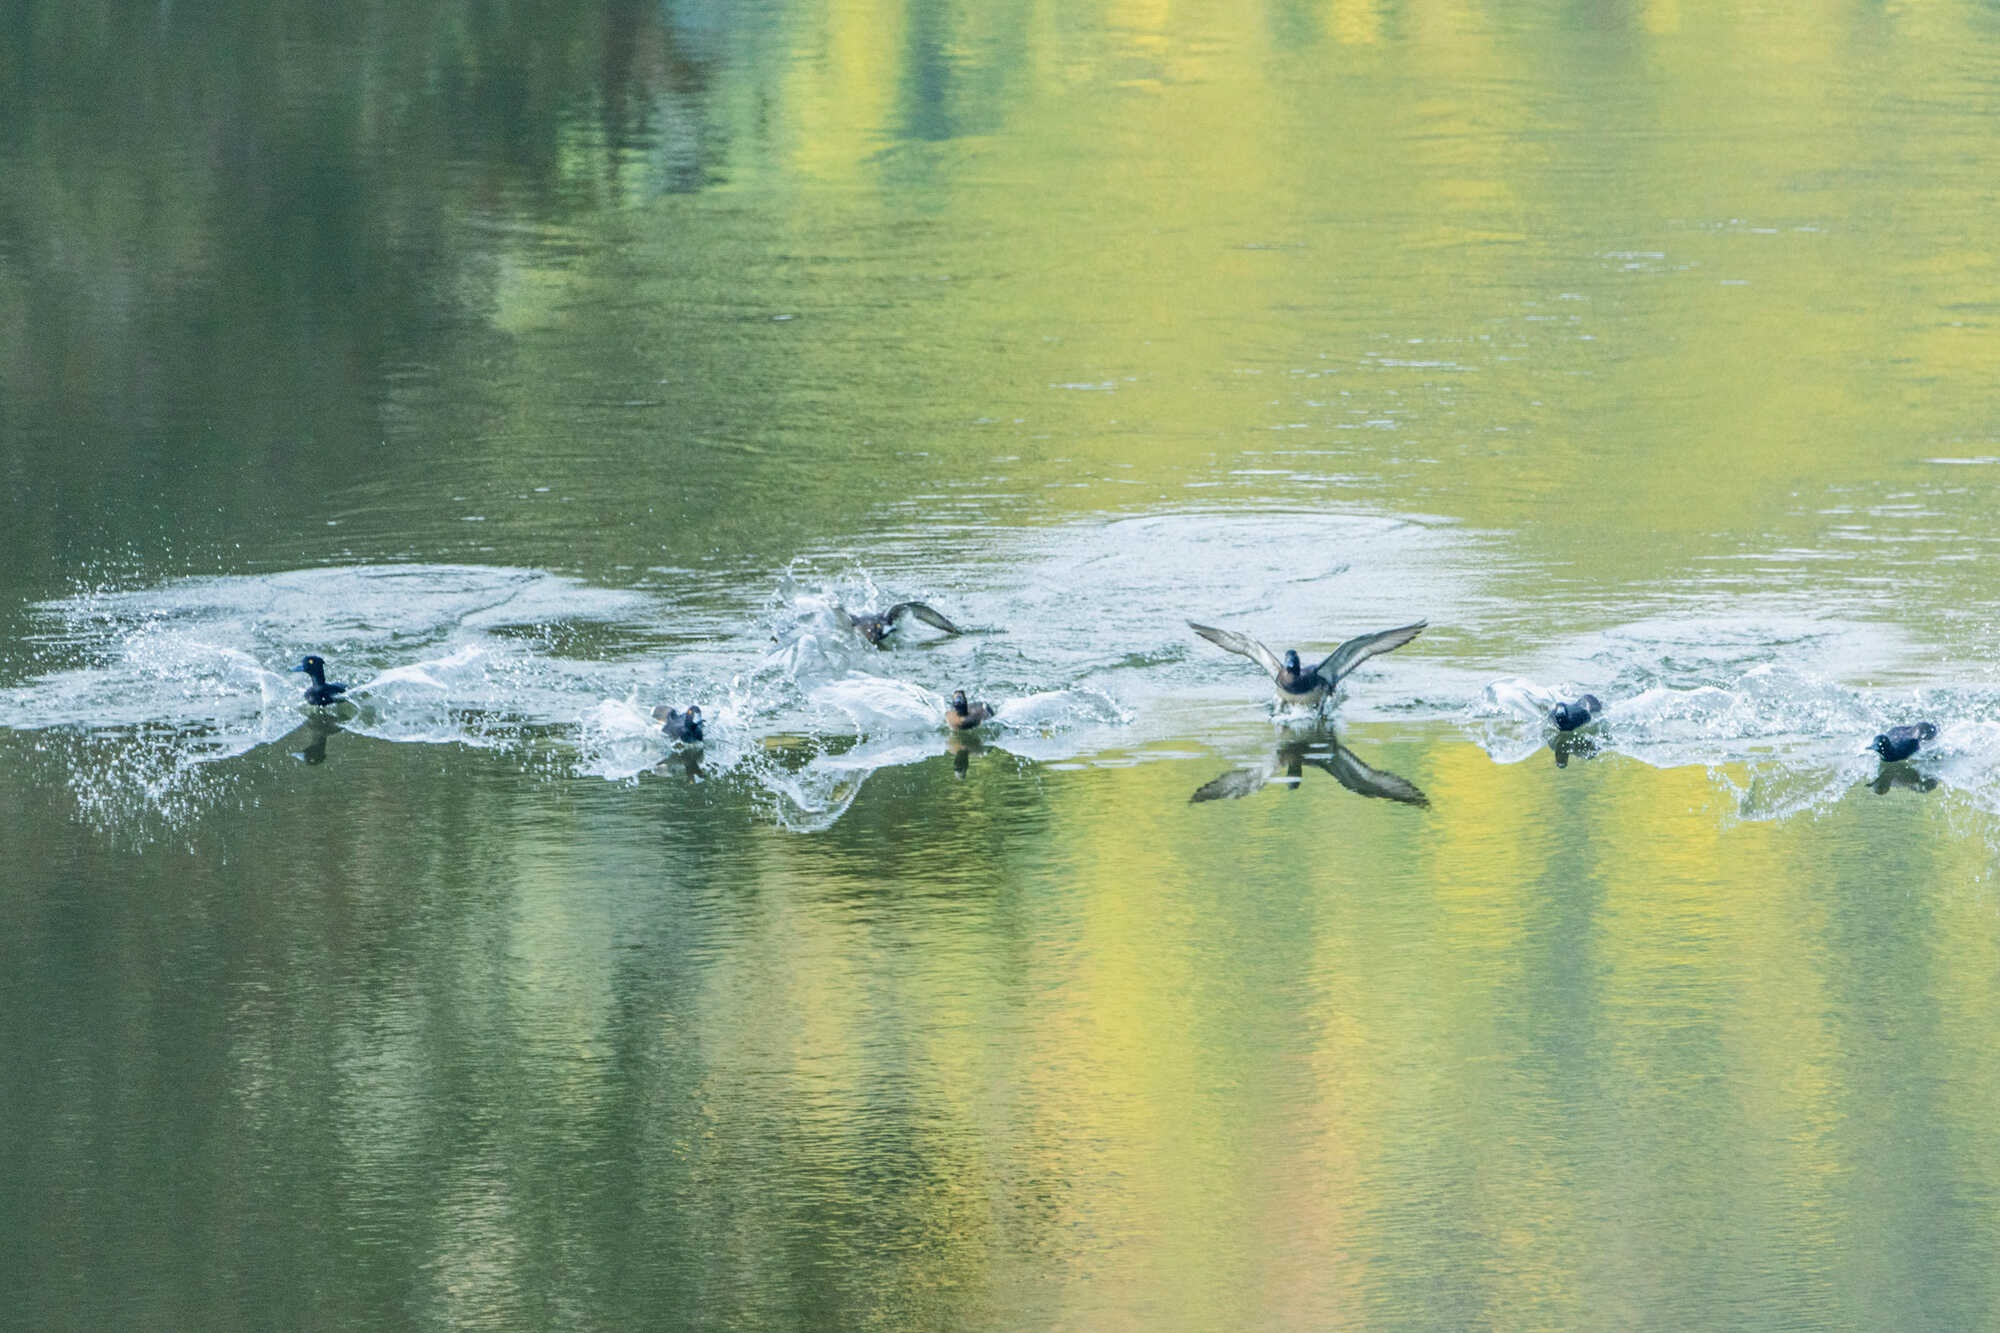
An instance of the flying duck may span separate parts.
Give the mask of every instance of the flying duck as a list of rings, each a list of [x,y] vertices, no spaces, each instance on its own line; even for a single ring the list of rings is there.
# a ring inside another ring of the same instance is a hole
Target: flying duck
[[[936,610],[922,602],[907,601],[893,605],[883,612],[857,614],[844,612],[851,626],[872,645],[880,646],[885,638],[896,629],[904,616],[909,615],[944,632],[956,635],[964,632]]]
[[[1426,620],[1406,626],[1359,636],[1342,643],[1329,656],[1310,668],[1303,668],[1296,650],[1287,650],[1281,660],[1264,645],[1246,635],[1189,622],[1195,633],[1224,649],[1255,660],[1273,677],[1281,706],[1320,709],[1335,693],[1343,678],[1368,658],[1399,648],[1414,639],[1428,625]]]

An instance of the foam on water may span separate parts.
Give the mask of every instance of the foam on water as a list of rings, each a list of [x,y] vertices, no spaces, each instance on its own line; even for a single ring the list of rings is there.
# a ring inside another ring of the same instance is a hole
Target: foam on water
[[[0,662],[0,727],[35,733],[91,817],[192,819],[228,785],[226,761],[293,736],[309,716],[292,663],[318,651],[352,687],[337,727],[377,741],[521,749],[552,775],[634,783],[655,772],[746,783],[788,827],[824,828],[848,809],[871,773],[978,743],[1035,763],[1140,762],[1148,755],[1181,754],[1222,719],[1273,709],[1270,681],[1251,663],[1194,637],[1188,618],[1226,625],[1311,655],[1353,634],[1427,614],[1433,628],[1405,650],[1365,664],[1349,684],[1343,718],[1465,728],[1497,762],[1517,764],[1549,749],[1548,707],[1587,690],[1606,700],[1606,715],[1561,750],[1669,767],[1703,766],[1739,818],[1775,818],[1831,803],[1877,773],[1864,745],[1882,727],[1926,716],[1944,729],[1909,770],[2000,812],[2000,689],[1911,671],[1931,655],[1887,627],[1747,597],[1555,630],[1486,587],[1507,557],[1495,538],[1431,520],[1366,514],[1231,511],[1118,518],[1042,530],[979,530],[948,560],[921,534],[885,533],[873,563],[825,552],[738,587],[682,571],[677,589],[608,589],[540,570],[426,565],[363,566],[180,581],[153,588],[92,590],[39,605],[26,659]],[[911,619],[879,649],[854,632],[846,615],[907,600],[929,601],[969,632],[950,635]],[[667,740],[650,714],[660,702],[703,706],[707,742],[696,751]],[[998,710],[975,743],[946,734],[944,699],[959,687]],[[1480,659],[1511,660],[1513,675],[1484,668]]]
[[[2000,814],[2000,693],[1968,688],[1873,689],[1805,676],[1778,665],[1752,666],[1730,684],[1653,685],[1627,697],[1606,696],[1606,710],[1594,724],[1566,736],[1557,733],[1547,714],[1555,702],[1578,694],[1575,682],[1545,683],[1509,677],[1491,683],[1466,715],[1485,750],[1499,763],[1516,763],[1553,752],[1558,758],[1620,756],[1660,768],[1705,767],[1739,819],[1780,819],[1829,805],[1865,782],[1885,791],[1898,786],[1948,787],[1984,809]],[[1868,748],[1873,736],[1897,724],[1930,719],[1940,727],[1939,737],[1904,765],[1883,765]]]

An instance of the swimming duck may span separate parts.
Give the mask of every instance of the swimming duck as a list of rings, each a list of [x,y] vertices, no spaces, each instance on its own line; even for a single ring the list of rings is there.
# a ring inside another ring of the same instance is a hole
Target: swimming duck
[[[1870,748],[1886,762],[1898,762],[1912,758],[1923,744],[1935,739],[1938,733],[1937,727],[1928,721],[1893,727],[1875,737]]]
[[[1296,650],[1287,650],[1281,660],[1264,645],[1246,635],[1189,622],[1195,633],[1224,649],[1255,660],[1273,677],[1281,706],[1319,709],[1333,696],[1343,678],[1368,658],[1399,648],[1414,639],[1428,625],[1426,620],[1402,627],[1363,635],[1347,640],[1312,668],[1303,668]]]
[[[329,682],[325,679],[326,664],[319,655],[307,655],[290,671],[308,674],[312,682],[305,691],[304,698],[309,705],[323,707],[335,704],[349,688],[345,683]]]
[[[961,689],[953,693],[944,715],[944,720],[948,727],[955,731],[966,731],[977,727],[994,718],[995,709],[985,703],[969,704],[965,692]]]
[[[1294,739],[1280,746],[1273,757],[1260,765],[1233,770],[1205,784],[1190,796],[1190,803],[1242,798],[1259,790],[1280,775],[1294,788],[1298,787],[1304,766],[1309,765],[1326,771],[1346,789],[1364,797],[1381,798],[1425,808],[1430,804],[1422,790],[1401,776],[1369,766],[1329,731],[1322,737]]]
[[[1594,721],[1603,710],[1604,705],[1595,695],[1586,693],[1573,702],[1560,702],[1550,711],[1549,720],[1560,732],[1571,732]]]
[[[881,613],[846,613],[850,625],[872,645],[880,646],[887,635],[894,631],[903,617],[909,615],[947,633],[956,635],[964,632],[940,613],[923,602],[907,601],[893,605]]]
[[[662,732],[672,739],[690,743],[701,743],[703,739],[701,711],[698,705],[690,705],[684,712],[665,705],[655,706],[652,715],[653,719],[662,723]]]

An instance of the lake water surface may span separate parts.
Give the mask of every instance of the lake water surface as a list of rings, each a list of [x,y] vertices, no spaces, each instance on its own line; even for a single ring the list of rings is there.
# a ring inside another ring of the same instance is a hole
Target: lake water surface
[[[1000,3],[221,4],[24,5],[0,21],[0,1059],[0,1306],[31,1328],[1982,1327],[2000,1318],[2000,634],[2000,11],[1978,4]],[[1327,722],[1273,718],[1267,679],[1187,630],[1191,618],[1306,651],[1422,617],[1425,634],[1361,670]],[[866,646],[841,614],[916,598],[967,629]],[[311,651],[357,688],[355,707],[315,715],[286,668]],[[1884,767],[1865,748],[1882,727],[1923,718],[1942,732],[1913,764]],[[1587,689],[1611,706],[1581,741],[1553,743],[1542,711]],[[656,702],[702,704],[709,743],[676,748],[648,718]],[[937,722],[953,688],[999,705],[999,723],[964,739]]]

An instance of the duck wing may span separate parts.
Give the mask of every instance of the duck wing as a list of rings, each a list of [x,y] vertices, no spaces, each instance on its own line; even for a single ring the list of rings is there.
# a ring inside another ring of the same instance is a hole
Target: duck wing
[[[1427,627],[1427,621],[1420,621],[1410,625],[1355,637],[1342,643],[1314,669],[1316,673],[1330,684],[1336,683],[1362,662],[1373,656],[1394,650],[1410,642]]]
[[[1371,767],[1346,747],[1336,743],[1326,759],[1313,758],[1308,760],[1329,773],[1345,788],[1361,796],[1387,799],[1421,807],[1429,807],[1428,798],[1422,790],[1399,775]]]
[[[950,634],[960,634],[964,632],[935,609],[924,603],[915,601],[907,601],[893,606],[883,613],[883,619],[891,623],[896,622],[906,613],[925,623]]]
[[[1276,680],[1283,669],[1280,659],[1261,643],[1245,635],[1199,624],[1189,621],[1190,628],[1200,636],[1228,651],[1250,658],[1261,666]]]

